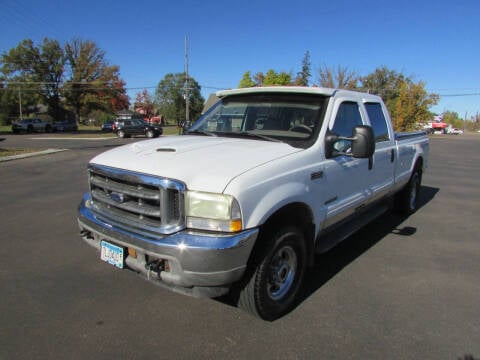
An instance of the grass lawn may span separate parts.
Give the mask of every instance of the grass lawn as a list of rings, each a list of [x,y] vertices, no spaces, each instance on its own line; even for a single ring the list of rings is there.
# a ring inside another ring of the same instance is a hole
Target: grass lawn
[[[21,155],[36,152],[41,150],[38,149],[25,148],[11,149],[4,149],[0,147],[0,157],[12,156],[17,155]]]

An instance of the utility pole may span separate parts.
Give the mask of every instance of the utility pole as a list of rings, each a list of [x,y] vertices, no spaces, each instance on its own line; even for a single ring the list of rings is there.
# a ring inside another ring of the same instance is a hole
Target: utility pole
[[[24,119],[23,118],[22,111],[22,104],[21,93],[21,89],[20,87],[18,88],[19,94],[19,106],[20,120]]]
[[[186,77],[185,82],[185,94],[186,112],[185,116],[186,118],[186,123],[188,126],[190,121],[189,116],[190,118],[189,111],[189,102],[190,104],[189,97],[189,85],[188,64],[188,39],[186,35],[185,38],[185,73]]]

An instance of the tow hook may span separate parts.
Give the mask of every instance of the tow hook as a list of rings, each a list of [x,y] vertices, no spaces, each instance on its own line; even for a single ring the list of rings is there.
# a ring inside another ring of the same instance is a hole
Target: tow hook
[[[80,232],[80,236],[83,238],[89,239],[93,239],[95,237],[93,237],[91,232],[87,230],[83,230]]]
[[[150,278],[150,274],[151,272],[155,272],[157,275],[159,279],[160,277],[160,273],[165,270],[165,267],[164,260],[151,260],[153,261],[149,261],[145,264],[145,268],[147,271],[147,276],[149,280]]]

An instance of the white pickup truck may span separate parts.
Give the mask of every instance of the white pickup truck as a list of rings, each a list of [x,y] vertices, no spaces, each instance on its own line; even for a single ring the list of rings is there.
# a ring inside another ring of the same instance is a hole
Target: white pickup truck
[[[335,89],[296,87],[262,87],[217,92],[220,101],[180,136],[171,136],[134,143],[105,152],[92,159],[88,168],[90,190],[80,203],[78,220],[82,239],[97,249],[101,259],[118,267],[134,270],[154,282],[170,289],[195,296],[217,297],[229,293],[237,300],[239,306],[266,320],[273,320],[287,313],[294,305],[306,272],[313,263],[315,252],[324,252],[394,205],[409,214],[415,211],[423,172],[427,166],[429,143],[425,132],[396,134],[381,98],[369,94]]]

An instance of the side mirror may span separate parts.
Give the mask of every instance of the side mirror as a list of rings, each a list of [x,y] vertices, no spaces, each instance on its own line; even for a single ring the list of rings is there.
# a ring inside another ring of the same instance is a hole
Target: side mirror
[[[375,140],[373,130],[370,126],[363,125],[359,126],[356,126],[353,131],[352,142],[352,156],[356,158],[368,158],[372,157],[375,151]]]
[[[343,137],[329,131],[325,137],[326,151],[326,157],[329,158],[339,155],[345,155],[357,158],[371,158],[375,151],[375,140],[373,130],[370,126],[364,125],[354,126],[351,137]],[[339,151],[335,149],[335,144],[341,140],[350,142],[348,153],[345,150]]]

